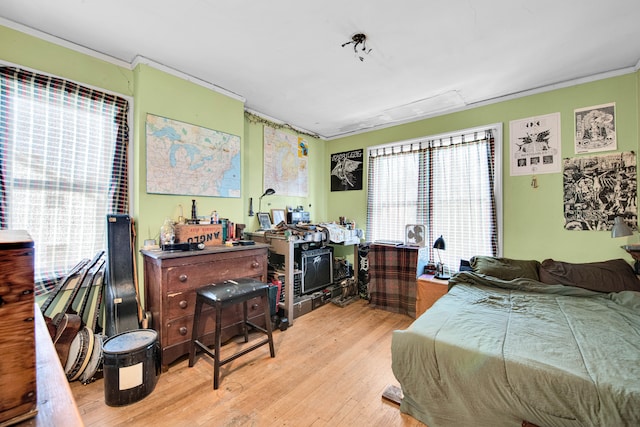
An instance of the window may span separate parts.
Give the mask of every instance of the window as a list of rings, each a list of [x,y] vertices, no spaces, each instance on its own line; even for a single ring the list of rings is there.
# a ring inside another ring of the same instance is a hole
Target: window
[[[28,230],[35,243],[35,261],[36,293],[40,294],[52,283],[84,258],[91,258],[106,246],[106,214],[111,213],[124,213],[128,212],[127,159],[128,133],[128,102],[124,99],[60,79],[10,67],[0,67],[0,187],[2,191],[0,202],[0,228]]]
[[[405,242],[405,225],[410,224],[424,224],[426,229],[425,246],[430,247],[441,234],[446,243],[446,249],[437,253],[431,252],[431,259],[437,261],[441,260],[451,271],[456,271],[461,259],[468,259],[475,255],[499,255],[500,173],[496,174],[495,164],[500,165],[500,126],[493,125],[485,128],[462,131],[450,134],[370,148],[368,162],[368,194],[367,233],[370,241]]]

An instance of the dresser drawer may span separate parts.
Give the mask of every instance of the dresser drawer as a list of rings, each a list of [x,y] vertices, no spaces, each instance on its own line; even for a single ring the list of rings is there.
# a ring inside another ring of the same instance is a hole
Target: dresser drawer
[[[173,267],[169,268],[167,272],[167,290],[170,292],[177,292],[188,289],[194,289],[212,283],[220,282],[230,279],[244,277],[261,277],[265,268],[265,260],[261,257],[256,256],[254,257],[245,257],[223,261],[225,260],[207,263]]]
[[[191,340],[193,328],[193,310],[190,310],[192,314],[174,319],[169,319],[165,326],[166,335],[168,340],[166,344],[171,345],[183,341],[187,341]],[[224,328],[238,322],[240,318],[239,312],[235,306],[224,309],[222,317],[222,327]],[[214,332],[215,328],[215,315],[213,309],[207,307],[202,316],[206,319],[204,332],[205,334]]]
[[[186,290],[179,292],[171,292],[167,293],[166,310],[164,317],[169,319],[173,319],[194,313],[194,310],[196,302],[196,290]],[[257,297],[247,301],[248,313],[249,318],[259,314],[263,314],[263,310],[265,305],[262,301],[262,299]],[[241,305],[238,305],[238,315],[242,314]],[[207,311],[210,308],[205,306]]]
[[[196,291],[192,289],[188,289],[188,290],[168,292],[166,295],[166,303],[164,316],[168,319],[173,319],[194,313],[194,311],[196,300]]]
[[[189,341],[192,336],[193,328],[194,310],[191,308],[188,315],[169,319],[165,326],[165,334],[167,341],[164,345],[172,345],[184,341]],[[239,324],[242,318],[242,303],[223,308],[222,320],[223,340],[238,333],[233,327],[233,325]],[[264,326],[264,305],[259,297],[247,301],[247,312],[248,318],[260,326]],[[204,334],[209,334],[215,332],[215,312],[213,308],[208,306],[204,306],[201,319],[206,319],[204,322]]]

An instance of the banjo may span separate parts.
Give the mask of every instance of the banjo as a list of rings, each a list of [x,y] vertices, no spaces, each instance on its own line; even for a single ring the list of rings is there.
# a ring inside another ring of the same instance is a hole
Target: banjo
[[[100,333],[96,331],[98,321],[101,311],[102,296],[104,283],[104,268],[101,268],[97,273],[96,284],[96,294],[95,313],[92,317],[92,321],[90,329],[94,334],[93,348],[90,357],[87,357],[88,362],[79,377],[80,382],[85,385],[90,383],[95,380],[96,373],[99,371],[103,362],[103,342],[105,338],[104,334]]]
[[[68,380],[73,381],[77,379],[86,367],[94,347],[95,338],[92,330],[89,329],[83,321],[83,325],[79,330],[71,342],[69,348],[69,352],[64,369]],[[100,253],[99,262],[94,265],[85,282],[87,285],[81,300],[81,306],[78,311],[78,317],[82,320],[89,300],[89,296],[95,284],[97,277],[97,272],[100,271],[105,263],[103,252]]]
[[[56,326],[53,321],[54,316],[48,317],[47,312],[54,300],[58,301],[56,305],[61,303],[63,292],[72,281],[76,279],[82,269],[90,260],[88,259],[82,259],[76,266],[72,268],[64,278],[60,281],[58,283],[54,290],[50,292],[48,297],[41,307],[41,312],[45,320],[46,325],[52,339],[54,339],[56,334]]]

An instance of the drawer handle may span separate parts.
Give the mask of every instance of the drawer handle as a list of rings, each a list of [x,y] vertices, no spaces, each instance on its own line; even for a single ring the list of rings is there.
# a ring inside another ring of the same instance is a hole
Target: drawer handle
[[[180,308],[185,309],[187,308],[188,304],[189,303],[185,300],[181,300],[179,303]]]
[[[254,262],[251,265],[251,267],[255,269],[259,267],[260,265],[261,264],[256,261],[252,261]]]
[[[252,310],[257,310],[259,308],[259,304],[253,304],[251,307]]]
[[[187,334],[187,327],[182,326],[179,330],[180,335],[184,335],[183,336]]]
[[[189,277],[185,274],[181,274],[179,277],[179,281],[182,282],[186,282],[188,278]]]

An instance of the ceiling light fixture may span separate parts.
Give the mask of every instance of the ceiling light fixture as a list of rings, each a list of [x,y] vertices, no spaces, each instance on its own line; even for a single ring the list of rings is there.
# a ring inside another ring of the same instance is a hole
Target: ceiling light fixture
[[[371,48],[367,49],[366,44],[366,35],[362,33],[358,33],[353,35],[351,41],[345,42],[340,46],[344,47],[350,44],[353,44],[353,49],[356,56],[360,61],[364,61],[364,57],[358,51],[358,47],[361,46],[360,50],[365,54],[369,54],[372,50]]]

